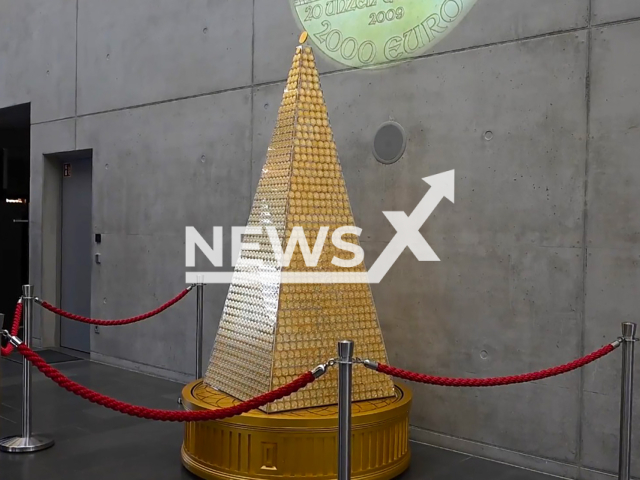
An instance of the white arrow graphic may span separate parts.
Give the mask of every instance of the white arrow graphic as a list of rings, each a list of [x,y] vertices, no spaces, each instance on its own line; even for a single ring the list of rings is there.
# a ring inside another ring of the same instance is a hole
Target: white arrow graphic
[[[428,243],[420,233],[419,230],[436,208],[444,197],[455,203],[455,169],[446,172],[423,178],[425,182],[431,186],[429,190],[409,216],[403,211],[383,212],[386,217],[396,230],[396,234],[368,272],[370,283],[379,283],[385,276],[407,246],[419,261],[441,261]]]
[[[287,283],[323,284],[328,283],[380,283],[407,246],[419,261],[441,261],[419,231],[422,226],[445,197],[454,204],[455,198],[455,170],[442,173],[422,179],[431,187],[409,217],[403,212],[383,212],[387,218],[397,231],[393,238],[368,272],[294,272],[274,270],[274,267],[265,266],[261,260],[256,261],[258,267],[264,267],[263,275],[279,275],[280,282]],[[253,284],[256,280],[254,271],[237,271],[235,272],[187,272],[186,279],[187,283],[195,283],[203,281],[207,283],[241,283]]]

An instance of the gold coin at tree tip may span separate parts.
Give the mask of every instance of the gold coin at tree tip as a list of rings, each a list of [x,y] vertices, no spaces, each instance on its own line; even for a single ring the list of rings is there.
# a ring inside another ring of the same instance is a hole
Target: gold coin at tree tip
[[[347,66],[365,68],[392,64],[427,52],[454,30],[474,6],[478,0],[289,0],[297,20],[304,31],[300,43],[309,39],[325,54],[334,60]]]
[[[308,32],[304,31],[303,31],[300,36],[299,39],[299,43],[302,44],[306,42],[308,38]]]

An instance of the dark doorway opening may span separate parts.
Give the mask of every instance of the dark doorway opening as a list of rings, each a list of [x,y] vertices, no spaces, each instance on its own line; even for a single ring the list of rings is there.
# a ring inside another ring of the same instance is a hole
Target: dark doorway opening
[[[29,220],[30,178],[30,103],[16,106],[0,109],[0,312],[5,314],[4,328],[8,328],[11,324],[16,303],[21,294],[21,286],[29,282]]]

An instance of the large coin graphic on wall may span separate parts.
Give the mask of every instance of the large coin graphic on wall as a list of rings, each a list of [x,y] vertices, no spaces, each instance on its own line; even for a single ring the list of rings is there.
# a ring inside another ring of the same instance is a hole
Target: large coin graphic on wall
[[[296,15],[303,28],[307,31],[312,42],[323,52],[335,61],[348,66],[357,68],[381,66],[422,54],[429,50],[451,32],[475,5],[476,0],[290,0]]]

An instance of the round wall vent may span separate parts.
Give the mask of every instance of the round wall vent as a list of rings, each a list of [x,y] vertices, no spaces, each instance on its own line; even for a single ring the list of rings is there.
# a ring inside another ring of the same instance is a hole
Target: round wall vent
[[[380,163],[387,164],[392,164],[398,161],[403,155],[406,149],[407,140],[404,128],[398,123],[393,121],[389,121],[382,124],[375,135],[373,145],[373,153],[375,157]]]

